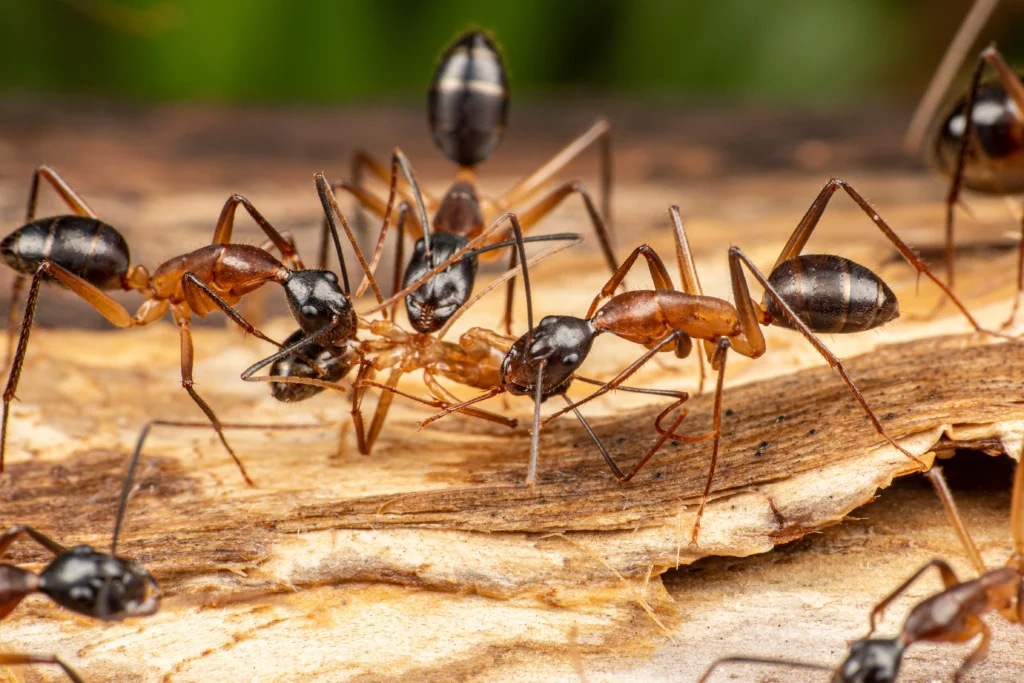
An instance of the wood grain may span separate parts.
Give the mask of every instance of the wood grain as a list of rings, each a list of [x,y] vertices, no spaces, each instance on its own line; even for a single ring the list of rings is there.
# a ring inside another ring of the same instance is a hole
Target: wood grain
[[[722,456],[699,547],[686,545],[710,454],[709,443],[666,447],[629,486],[617,485],[579,427],[565,417],[542,434],[539,486],[521,489],[530,435],[458,417],[417,430],[425,411],[399,401],[373,456],[360,456],[342,424],[347,400],[327,394],[300,406],[275,405],[264,387],[240,383],[237,374],[266,348],[229,330],[207,326],[196,330],[198,388],[227,422],[321,424],[306,431],[238,430],[229,435],[259,486],[248,490],[209,431],[158,429],[147,446],[121,549],[153,571],[169,595],[162,613],[146,621],[100,626],[68,615],[40,598],[29,599],[1,625],[0,648],[63,653],[91,680],[531,680],[575,680],[568,639],[576,628],[588,680],[692,680],[715,656],[745,652],[838,661],[847,638],[859,635],[869,606],[932,552],[960,557],[955,542],[930,493],[916,485],[853,513],[913,466],[876,436],[842,382],[799,337],[785,330],[766,330],[769,351],[761,361],[730,359]],[[0,483],[0,523],[30,522],[68,543],[108,544],[119,480],[136,433],[149,418],[200,418],[177,383],[177,333],[169,324],[125,333],[43,328],[35,335],[12,423],[10,466]],[[824,340],[838,352],[889,432],[915,454],[969,444],[1019,456],[1024,433],[1024,346],[970,334],[948,307],[935,321],[913,321],[935,301],[935,289],[916,282],[861,213],[837,199],[814,250],[843,253],[878,270],[901,297],[903,321],[876,334]],[[620,249],[643,240],[671,254],[665,207],[681,203],[706,291],[728,297],[724,247],[733,242],[766,267],[826,177],[803,175],[716,177],[696,186],[649,181],[647,171],[626,171],[617,193]],[[140,201],[102,192],[87,197],[102,215],[113,214],[147,266],[208,239],[220,204],[231,191],[247,192],[267,216],[290,222],[302,246],[314,243],[315,197],[303,178],[273,190],[274,174],[264,170],[256,194],[239,185],[146,189]],[[973,237],[986,247],[962,252],[962,292],[986,324],[997,324],[1008,311],[1014,256],[1004,236],[1014,222],[999,202],[978,202]],[[935,245],[942,185],[925,175],[854,171],[846,178],[876,202],[879,210],[912,244]],[[605,278],[598,255],[586,248],[562,263],[545,263],[535,274],[540,313],[581,313]],[[652,420],[660,409],[630,395],[615,394],[586,408],[619,463],[631,463],[653,437]],[[1005,539],[1006,471],[989,467],[995,503],[966,491],[966,500],[986,506],[984,516],[965,506],[996,562]],[[695,363],[658,360],[636,378],[649,387],[694,389]],[[638,354],[635,348],[602,338],[587,372],[608,378]],[[752,556],[839,523],[851,513],[871,521],[843,524],[763,560],[699,560],[708,556]],[[710,395],[692,397],[683,430],[696,434],[710,429]],[[0,182],[4,216],[15,216],[28,166]],[[76,311],[48,322],[79,321],[84,304],[48,290],[40,310]],[[493,325],[501,304],[492,296],[464,324]],[[995,680],[1014,660],[997,652],[975,680]],[[557,219],[558,231],[585,229],[582,211],[570,206]],[[935,676],[951,670],[963,652],[928,654]],[[525,419],[532,410],[526,398],[490,406]],[[19,544],[9,560],[39,567],[44,556]],[[273,320],[266,328],[278,338],[289,332],[288,320]],[[766,653],[763,631],[786,621]],[[18,677],[52,679],[53,672],[19,669]],[[177,212],[193,218],[169,231]],[[413,377],[407,389],[424,392]]]

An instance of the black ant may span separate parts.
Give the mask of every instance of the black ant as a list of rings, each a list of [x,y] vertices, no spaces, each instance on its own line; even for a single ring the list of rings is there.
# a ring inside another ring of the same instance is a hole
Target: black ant
[[[949,288],[954,288],[954,246],[953,241],[955,210],[962,187],[985,194],[1001,196],[1024,193],[1024,84],[993,44],[981,51],[976,61],[967,93],[959,97],[940,120],[934,134],[930,156],[936,167],[951,179],[945,202],[945,264]],[[907,145],[918,148],[927,121],[956,70],[959,60],[996,3],[977,2],[949,48],[908,130]],[[1017,279],[1018,290],[1011,313],[1003,328],[1009,327],[1016,318],[1024,293],[1024,217],[1022,217]],[[981,76],[987,64],[994,70],[997,80],[982,83]]]
[[[435,400],[414,399],[437,408],[444,408],[460,401],[440,383],[441,377],[474,388],[485,389],[497,382],[501,360],[515,339],[480,328],[473,328],[462,335],[456,344],[442,339],[462,314],[492,289],[516,276],[522,267],[514,266],[467,301],[460,298],[456,308],[444,311],[444,323],[436,333],[408,333],[390,319],[377,319],[366,324],[374,338],[360,342],[352,354],[344,358],[333,358],[330,351],[317,346],[297,346],[302,342],[295,334],[290,338],[294,352],[287,348],[251,366],[241,376],[246,381],[270,381],[275,385],[274,394],[281,401],[298,401],[311,397],[326,388],[340,388],[334,385],[357,361],[361,367],[353,383],[352,412],[360,453],[369,454],[380,432],[395,393],[410,396],[395,388],[403,375],[420,369],[424,370],[424,380]],[[527,241],[565,241],[569,243],[540,252],[529,261],[534,263],[580,242],[579,234],[556,234],[523,239],[517,216],[506,213],[482,233],[456,250],[445,254],[446,258],[432,268],[417,270],[418,278],[392,297],[369,310],[367,314],[384,310],[404,296],[407,300],[422,296],[423,290],[437,291],[436,282],[440,279],[464,293],[474,270],[462,266],[482,253],[510,246],[522,247]],[[369,430],[364,429],[360,409],[366,391],[371,385],[387,389],[378,402]],[[488,237],[499,230],[507,220],[512,224],[516,240],[488,244]],[[517,420],[484,411],[467,409],[468,414],[512,427],[516,426]],[[330,365],[322,370],[297,357],[298,353]],[[386,384],[373,382],[375,372],[390,370]],[[270,363],[269,376],[252,376]],[[289,383],[280,384],[281,378],[286,378]]]
[[[27,525],[14,525],[0,536],[0,558],[18,537],[26,536],[54,555],[54,559],[37,574],[11,564],[0,564],[0,621],[12,612],[24,598],[33,593],[42,593],[61,606],[85,616],[105,621],[120,621],[127,618],[150,616],[158,611],[163,594],[153,576],[136,562],[116,555],[117,543],[125,514],[132,481],[134,458],[123,484],[109,554],[98,551],[88,544],[66,548],[48,536]],[[74,683],[81,683],[83,679],[58,656],[0,652],[0,664],[14,665],[35,664],[54,664],[59,666]],[[195,427],[195,423],[155,422],[148,423],[141,433],[135,450],[139,450],[153,424]]]
[[[579,406],[617,388],[658,352],[671,351],[680,359],[692,352],[694,338],[703,340],[705,356],[718,373],[712,432],[694,437],[682,437],[672,433],[687,415],[681,407],[689,397],[685,392],[642,390],[647,393],[671,396],[677,400],[657,416],[654,425],[660,436],[626,476],[620,472],[588,426],[588,430],[615,476],[623,483],[631,480],[668,439],[690,442],[713,439],[711,463],[690,541],[696,544],[717,461],[726,356],[730,348],[747,357],[759,358],[767,348],[760,326],[772,324],[799,331],[843,378],[880,436],[925,471],[924,463],[891,439],[838,359],[814,333],[851,333],[873,329],[899,316],[897,297],[885,283],[869,269],[840,256],[801,253],[833,194],[841,188],[851,197],[916,270],[935,282],[952,300],[977,331],[983,331],[957,298],[926,266],[849,184],[834,178],[825,185],[783,248],[769,277],[765,277],[737,246],[729,249],[729,264],[735,304],[703,295],[677,207],[671,207],[683,291],[676,290],[660,257],[646,244],[634,250],[593,301],[586,318],[550,315],[515,342],[502,365],[501,381],[479,397],[449,407],[422,422],[423,426],[452,412],[503,393],[533,396],[535,403],[532,445],[526,485],[535,484],[539,430],[570,409],[581,419]],[[648,351],[586,398],[572,403],[564,393],[589,353],[595,338],[606,332],[646,347]],[[612,294],[640,255],[646,259],[656,289]],[[539,404],[552,395],[562,395],[569,405],[541,421]],[[753,302],[742,269],[744,265],[765,290],[763,304]],[[661,426],[662,419],[677,406],[680,413],[668,431]]]
[[[985,659],[991,639],[991,631],[981,618],[991,612],[997,612],[1012,623],[1024,624],[1024,469],[1018,464],[1015,471],[1011,508],[1012,552],[1005,566],[991,570],[987,568],[952,504],[952,498],[940,469],[933,467],[929,473],[941,495],[948,499],[947,512],[956,517],[958,534],[979,574],[978,578],[961,583],[947,561],[937,558],[926,563],[871,611],[869,636],[852,644],[844,661],[833,673],[832,683],[893,683],[897,678],[902,658],[907,648],[917,642],[964,643],[980,636],[980,640],[972,653],[958,668],[953,681],[961,681],[969,670]],[[886,639],[871,639],[877,623],[886,608],[932,567],[938,569],[944,585],[944,590],[921,601],[910,611],[898,636]],[[719,665],[731,662],[797,667],[833,671],[830,667],[795,661],[740,657],[732,657],[717,660],[697,682],[704,683]]]
[[[283,286],[290,309],[301,329],[323,346],[343,345],[356,336],[356,317],[350,298],[348,276],[332,211],[338,207],[322,174],[316,174],[315,180],[341,267],[341,287],[336,274],[327,270],[306,270],[292,244],[275,229],[244,196],[231,195],[222,210],[211,244],[165,262],[150,275],[144,267],[131,264],[127,243],[117,230],[98,219],[95,213],[54,170],[44,166],[34,171],[28,204],[26,224],[0,241],[0,255],[19,275],[12,300],[12,317],[16,298],[26,276],[32,276],[21,332],[3,399],[3,416],[0,428],[0,472],[2,468],[10,403],[15,395],[26,352],[41,284],[54,278],[77,294],[117,327],[126,328],[148,325],[160,320],[169,309],[180,331],[182,386],[203,411],[249,486],[254,484],[224,436],[222,423],[193,387],[193,349],[190,324],[192,314],[204,317],[219,308],[245,331],[276,346],[281,345],[264,335],[231,306],[243,297],[271,281]],[[283,262],[261,247],[230,243],[235,211],[241,204],[282,254]],[[73,211],[73,215],[34,219],[40,178],[48,182]],[[146,297],[134,316],[102,290],[138,291]],[[338,214],[363,268],[368,267],[342,215]],[[369,271],[367,276],[379,301],[383,299]]]
[[[478,197],[475,168],[493,153],[504,135],[508,106],[507,79],[500,52],[487,34],[475,30],[460,37],[447,49],[434,74],[429,92],[428,111],[433,140],[447,157],[460,166],[454,182],[441,201],[419,190],[405,156],[397,149],[393,155],[389,169],[361,149],[353,155],[352,180],[335,183],[331,188],[348,192],[364,207],[384,220],[371,263],[375,267],[382,252],[397,192],[403,199],[395,222],[399,233],[395,270],[395,290],[397,290],[403,255],[406,220],[419,241],[401,282],[406,286],[483,232],[496,218],[536,196],[555,175],[593,144],[601,145],[602,213],[598,211],[587,189],[578,181],[567,182],[518,215],[522,230],[527,231],[573,193],[581,196],[611,270],[617,265],[609,234],[611,175],[610,124],[602,119],[500,198],[493,200]],[[405,300],[411,325],[418,333],[436,332],[471,293],[477,265],[475,257],[461,263],[462,276],[451,282],[442,277],[423,289],[419,297]],[[391,186],[387,202],[362,187],[362,173],[365,168]],[[510,281],[504,328],[509,332],[512,285]],[[493,234],[487,246],[511,237],[507,231]],[[325,266],[326,229],[321,242],[321,267]],[[397,187],[399,170],[404,175],[409,188]],[[434,213],[432,225],[427,218],[427,209]],[[416,207],[415,216],[409,217],[410,207]],[[365,290],[365,283],[357,291],[357,297]]]

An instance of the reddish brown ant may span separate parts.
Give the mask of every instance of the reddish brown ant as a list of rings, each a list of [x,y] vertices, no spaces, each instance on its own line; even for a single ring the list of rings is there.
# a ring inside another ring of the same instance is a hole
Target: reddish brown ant
[[[959,97],[939,121],[929,155],[935,166],[951,179],[945,202],[945,264],[949,288],[954,289],[954,229],[955,209],[963,187],[984,194],[1003,196],[1024,193],[1024,84],[993,44],[981,51],[975,63],[967,93]],[[950,46],[929,87],[908,130],[907,146],[919,148],[925,126],[969,45],[995,6],[994,0],[978,0]],[[1022,215],[1021,242],[1018,250],[1017,293],[1011,313],[1003,327],[1009,327],[1016,318],[1024,293],[1024,215]],[[981,77],[986,65],[992,68],[997,77],[995,81],[982,82]]]
[[[973,653],[957,669],[953,681],[961,681],[969,670],[985,659],[991,639],[991,632],[981,617],[995,611],[1012,623],[1024,624],[1024,470],[1019,463],[1015,470],[1010,517],[1012,552],[1004,567],[989,570],[960,520],[940,469],[934,466],[929,473],[946,504],[947,511],[957,522],[958,535],[979,574],[978,578],[961,583],[947,561],[937,558],[926,563],[872,610],[868,636],[852,644],[845,660],[833,673],[832,683],[891,683],[896,680],[903,655],[908,647],[917,642],[964,643],[981,636]],[[876,624],[886,608],[933,566],[939,572],[946,589],[921,601],[910,611],[898,636],[887,639],[872,639]],[[733,662],[796,667],[833,671],[829,666],[776,659],[730,657],[717,660],[697,682],[704,683],[721,664]]]
[[[598,211],[587,189],[578,181],[567,182],[518,215],[522,230],[527,231],[573,193],[580,195],[596,233],[603,253],[612,271],[617,265],[609,234],[611,175],[610,124],[602,119],[500,198],[491,201],[478,195],[475,169],[493,153],[504,135],[508,106],[507,77],[500,52],[485,32],[475,31],[463,35],[448,48],[434,74],[429,94],[428,111],[433,139],[444,155],[460,166],[454,182],[441,201],[418,190],[410,166],[399,149],[393,155],[389,169],[361,149],[353,157],[352,180],[335,183],[331,188],[351,193],[362,206],[384,220],[371,263],[375,266],[381,255],[397,192],[403,199],[397,214],[398,244],[395,269],[396,289],[402,266],[406,220],[417,240],[414,255],[401,279],[405,286],[481,233],[497,217],[534,198],[556,174],[593,144],[601,145],[602,211]],[[451,300],[433,301],[437,297],[445,298],[450,285],[440,281],[432,288],[424,288],[423,297],[429,300],[406,299],[412,328],[421,333],[437,332],[445,323],[444,312],[458,308]],[[387,202],[365,189],[361,183],[364,168],[391,186]],[[463,302],[471,293],[473,282],[471,277],[463,279],[467,288],[464,292],[451,292],[447,298],[458,294]],[[507,240],[510,232],[492,234],[490,244]],[[476,272],[476,259],[466,261],[462,268]],[[321,268],[326,251],[326,231],[321,242]],[[399,170],[405,177],[408,187],[397,187]],[[505,330],[510,331],[510,305],[506,307]],[[427,209],[434,214],[432,226],[428,220]],[[363,293],[365,285],[357,289],[357,296]],[[417,209],[411,218],[410,207]]]
[[[21,332],[4,395],[2,425],[0,429],[0,472],[2,468],[10,404],[16,393],[42,282],[55,279],[69,288],[120,329],[154,324],[169,310],[180,330],[182,386],[206,415],[249,486],[254,484],[225,438],[220,420],[192,386],[193,349],[190,324],[192,314],[204,317],[219,308],[248,333],[279,347],[232,308],[242,297],[272,281],[283,286],[291,310],[302,330],[324,346],[344,345],[356,335],[356,318],[349,295],[348,276],[332,211],[333,197],[321,173],[316,175],[316,183],[341,266],[342,287],[334,273],[326,270],[305,270],[294,248],[242,195],[232,195],[223,208],[210,245],[166,261],[150,275],[144,267],[131,264],[127,243],[118,231],[98,219],[95,213],[56,172],[44,166],[34,171],[25,224],[0,242],[0,255],[19,275],[14,292],[22,288],[25,276],[32,276]],[[246,209],[282,255],[284,263],[262,248],[230,242],[235,212],[239,204]],[[40,178],[48,182],[73,211],[73,215],[34,219]],[[102,290],[138,291],[146,297],[134,316]],[[364,269],[366,264],[346,223],[342,223]],[[379,300],[383,300],[371,274],[366,274]]]
[[[840,256],[801,253],[835,191],[842,189],[850,196],[917,271],[927,276],[949,296],[976,330],[983,331],[956,296],[932,274],[928,268],[850,185],[834,178],[825,185],[792,234],[767,279],[737,246],[729,249],[729,262],[735,306],[723,300],[703,295],[677,207],[670,208],[683,290],[676,290],[661,258],[646,244],[634,250],[593,301],[586,318],[550,315],[515,342],[502,364],[501,381],[479,397],[449,407],[422,422],[421,426],[498,394],[532,395],[535,402],[533,437],[526,484],[535,482],[539,430],[570,409],[579,417],[579,406],[617,388],[657,353],[672,351],[681,359],[691,353],[694,338],[704,340],[704,352],[718,375],[712,432],[695,437],[681,437],[672,433],[687,415],[683,408],[668,431],[660,425],[666,414],[689,399],[685,392],[645,392],[673,396],[677,399],[656,418],[655,427],[660,436],[627,476],[622,474],[601,445],[599,449],[617,478],[624,482],[631,480],[669,438],[685,441],[713,440],[711,463],[691,539],[695,543],[717,463],[725,360],[730,348],[745,356],[758,359],[767,348],[759,325],[773,324],[799,331],[842,377],[882,438],[924,470],[925,465],[888,435],[838,358],[817,337],[814,332],[849,333],[868,330],[895,319],[899,313],[897,298],[885,283],[869,269]],[[585,399],[571,402],[564,394],[591,349],[593,340],[605,331],[648,348],[647,352]],[[646,259],[656,289],[612,294],[640,255]],[[553,395],[562,395],[569,405],[541,421],[540,402]],[[744,265],[765,290],[763,304],[753,302],[742,269]]]

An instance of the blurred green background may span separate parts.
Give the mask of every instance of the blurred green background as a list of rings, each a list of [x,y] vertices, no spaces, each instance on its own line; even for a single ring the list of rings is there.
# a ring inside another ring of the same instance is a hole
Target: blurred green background
[[[317,101],[421,97],[440,51],[458,33],[473,26],[492,30],[505,51],[515,93],[542,95],[570,89],[586,93],[697,95],[759,101],[847,101],[896,94],[910,98],[923,86],[968,7],[970,0],[713,0],[518,0],[505,2],[369,0],[0,0],[0,90],[3,94],[72,93],[160,100]],[[1021,3],[1004,2],[982,37],[997,40],[1011,58],[1024,54]]]

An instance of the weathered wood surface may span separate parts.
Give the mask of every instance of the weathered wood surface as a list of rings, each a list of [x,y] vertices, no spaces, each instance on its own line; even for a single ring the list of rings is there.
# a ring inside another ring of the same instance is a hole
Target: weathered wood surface
[[[722,459],[699,548],[686,545],[707,462],[708,444],[668,446],[629,487],[616,484],[580,429],[563,418],[542,435],[541,477],[535,490],[511,487],[524,477],[529,435],[455,417],[417,431],[425,412],[398,400],[374,456],[363,458],[336,424],[307,431],[236,431],[229,434],[260,487],[247,490],[209,431],[157,430],[148,445],[121,548],[152,570],[170,595],[161,614],[146,621],[98,627],[32,597],[0,625],[0,648],[61,652],[93,680],[574,680],[569,633],[576,628],[588,680],[690,680],[716,656],[748,652],[837,662],[846,641],[861,634],[870,605],[931,554],[961,555],[929,491],[913,484],[855,514],[868,520],[845,524],[761,559],[701,561],[690,570],[668,571],[707,555],[751,556],[838,522],[910,468],[906,459],[879,441],[839,378],[791,331],[768,330],[769,353],[758,362],[730,358]],[[123,465],[139,428],[150,417],[193,419],[200,417],[178,385],[176,330],[161,325],[125,333],[42,329],[35,335],[12,425],[9,471],[0,482],[0,523],[31,522],[69,543],[107,544]],[[829,339],[892,434],[915,453],[924,453],[943,437],[1019,454],[1024,431],[1024,346],[970,335],[948,306],[939,319],[924,323],[907,319],[932,307],[936,290],[925,283],[916,299],[914,278],[864,216],[838,196],[812,246],[876,267],[901,297],[904,319],[877,334]],[[139,163],[124,150],[108,154],[96,177],[85,172],[79,149],[63,158],[52,141],[1,163],[0,214],[16,226],[31,162],[44,159],[64,171],[98,211],[125,231],[136,257],[148,265],[207,240],[220,205],[230,191],[241,191],[310,249],[317,208],[306,158],[235,176],[237,162],[196,153],[170,167],[219,169],[203,188],[149,159],[133,174],[112,173]],[[682,205],[706,292],[727,296],[725,246],[734,242],[766,268],[827,175],[794,173],[682,181],[679,169],[658,180],[641,133],[632,133],[616,198],[621,252],[644,239],[671,254],[665,207]],[[286,423],[340,420],[346,399],[326,395],[300,407],[275,404],[262,387],[241,384],[237,373],[266,349],[216,326],[196,330],[198,388],[227,421]],[[974,238],[993,247],[963,253],[962,291],[987,324],[999,323],[1008,311],[1014,257],[1004,236],[1014,223],[1002,202],[972,201]],[[937,243],[942,185],[927,175],[842,169],[828,169],[854,183],[910,243]],[[606,276],[592,250],[536,270],[539,313],[581,313]],[[586,407],[618,461],[629,463],[652,437],[655,408],[628,394],[617,394]],[[985,493],[958,489],[987,557],[1000,562],[1005,549],[1008,478],[1004,469],[986,466]],[[693,389],[696,364],[664,360],[645,368],[636,379],[649,386]],[[630,346],[601,338],[587,371],[607,378],[637,354]],[[48,290],[39,316],[51,323],[90,320],[77,300]],[[911,650],[909,671],[950,672],[964,651]],[[1004,642],[975,680],[1000,680],[1019,660]],[[698,434],[710,427],[710,395],[692,398],[684,431]],[[465,318],[466,325],[496,323],[500,296]],[[584,229],[583,213],[572,205],[559,214],[558,230]],[[531,409],[528,399],[511,399],[506,410],[525,419]],[[38,563],[43,556],[19,544],[10,559]],[[825,149],[850,163],[864,161],[838,143]],[[424,161],[425,177],[440,188],[443,169]],[[290,331],[285,319],[268,325],[278,338]],[[1000,627],[996,634],[1012,644],[1020,632]],[[52,678],[53,672],[18,670],[17,676]],[[129,141],[145,126],[134,120],[123,135]],[[84,147],[102,152],[103,131]],[[514,179],[494,169],[495,188]],[[55,126],[39,128],[42,140],[56,138]],[[119,177],[138,194],[117,194]],[[211,113],[208,131],[228,126]]]

